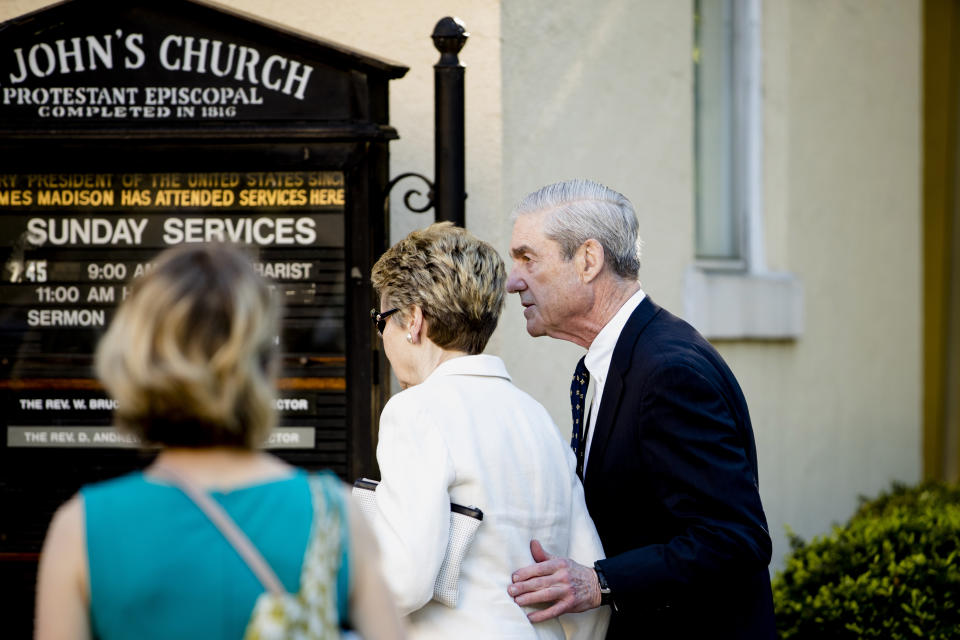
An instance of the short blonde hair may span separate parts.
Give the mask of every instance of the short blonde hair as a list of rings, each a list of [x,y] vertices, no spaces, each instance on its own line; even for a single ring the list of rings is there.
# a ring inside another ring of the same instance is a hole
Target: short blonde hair
[[[158,258],[152,271],[135,282],[131,296],[122,304],[97,349],[94,368],[109,394],[117,401],[116,425],[140,437],[146,443],[191,447],[228,446],[251,448],[259,446],[275,423],[276,340],[280,311],[268,286],[241,251],[229,245],[187,245],[163,252]]]
[[[371,280],[378,295],[386,298],[390,306],[402,309],[394,318],[400,324],[406,319],[406,313],[415,305],[419,306],[428,321],[427,334],[431,341],[443,348],[477,354],[482,352],[496,327],[503,306],[506,274],[504,262],[492,246],[449,222],[441,222],[411,233],[384,253],[373,267]]]

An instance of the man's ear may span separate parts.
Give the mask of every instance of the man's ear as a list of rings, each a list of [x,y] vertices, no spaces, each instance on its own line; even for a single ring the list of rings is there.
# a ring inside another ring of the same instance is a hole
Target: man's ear
[[[605,259],[604,250],[601,244],[595,239],[589,238],[579,247],[574,257],[575,262],[578,274],[583,283],[589,283],[598,276],[604,267]]]

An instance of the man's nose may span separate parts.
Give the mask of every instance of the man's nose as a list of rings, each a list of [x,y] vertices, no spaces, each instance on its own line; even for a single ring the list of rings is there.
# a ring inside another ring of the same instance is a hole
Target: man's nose
[[[512,268],[508,276],[506,284],[506,289],[508,293],[518,293],[527,287],[524,282],[520,277],[516,275],[516,269]]]

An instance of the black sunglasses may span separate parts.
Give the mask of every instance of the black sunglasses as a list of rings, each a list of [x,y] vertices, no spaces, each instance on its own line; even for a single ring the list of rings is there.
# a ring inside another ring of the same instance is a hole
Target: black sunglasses
[[[396,308],[383,312],[377,312],[376,309],[370,309],[370,316],[376,326],[378,334],[382,337],[382,335],[386,325],[386,319],[391,315],[399,311],[401,308]]]

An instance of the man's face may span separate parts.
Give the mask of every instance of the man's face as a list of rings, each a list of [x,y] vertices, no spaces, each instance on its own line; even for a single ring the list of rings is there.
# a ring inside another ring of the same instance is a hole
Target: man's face
[[[574,259],[564,260],[559,244],[545,236],[542,230],[547,211],[520,215],[514,224],[510,252],[513,260],[507,283],[507,292],[519,294],[524,310],[527,332],[534,337],[545,335],[559,337],[567,327],[568,321],[576,312],[582,284],[577,276]]]

